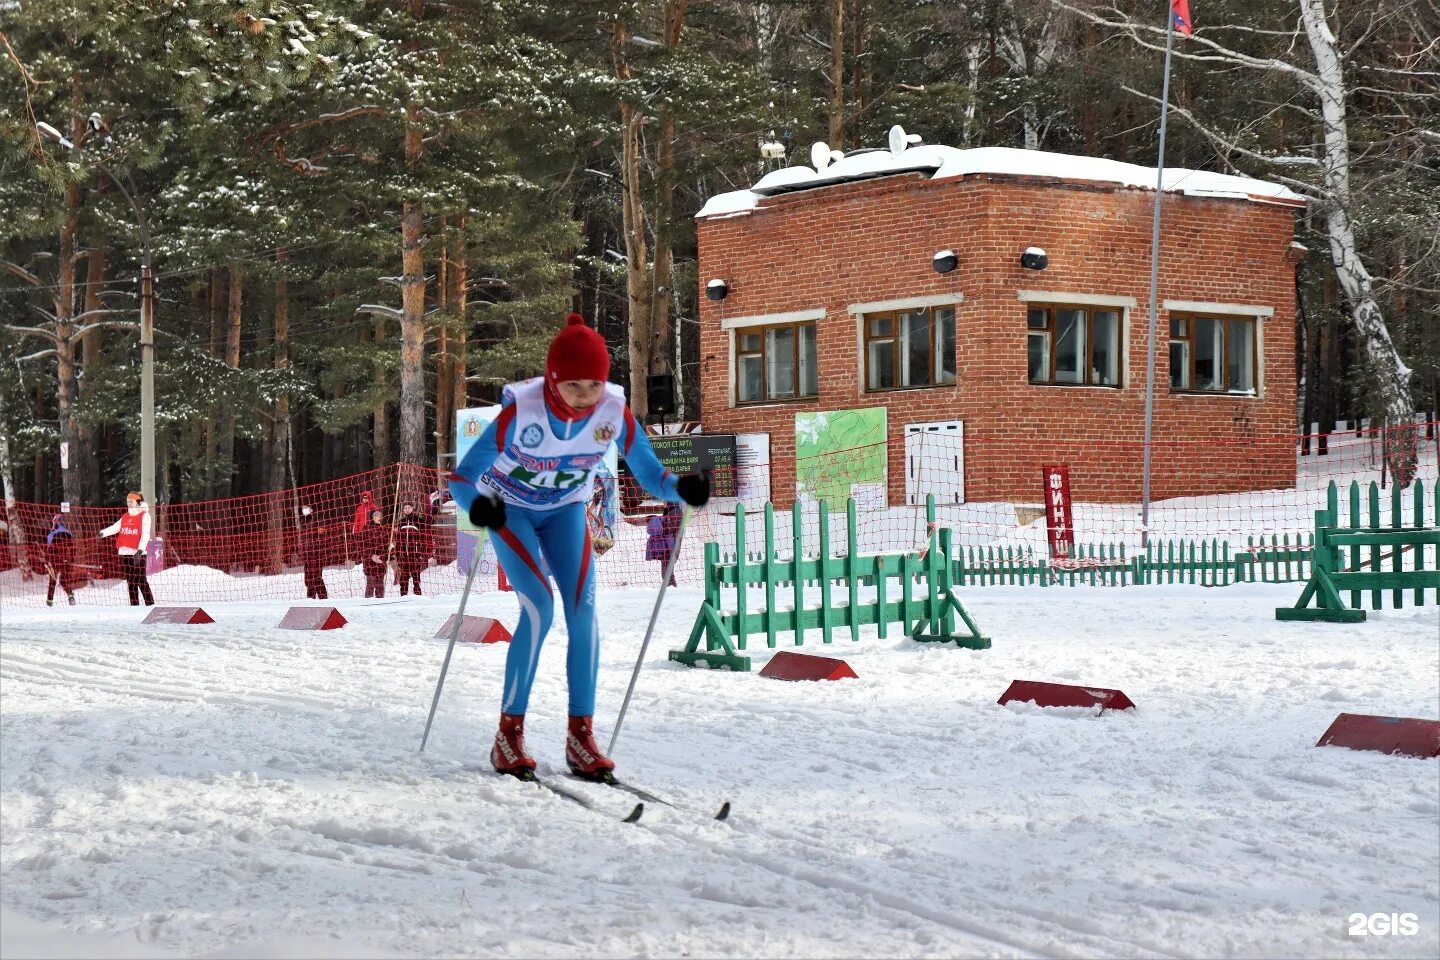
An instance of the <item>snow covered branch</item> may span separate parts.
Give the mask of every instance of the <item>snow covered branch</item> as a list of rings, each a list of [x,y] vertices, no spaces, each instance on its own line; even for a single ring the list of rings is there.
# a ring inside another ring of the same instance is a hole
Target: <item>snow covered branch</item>
[[[99,329],[120,329],[132,331],[140,331],[140,324],[133,321],[106,320],[88,324],[82,329],[75,332],[68,338],[68,342],[73,345],[77,343],[91,331]]]
[[[1185,119],[1200,133],[1217,146],[1228,152],[1235,153],[1260,163],[1283,166],[1305,166],[1319,168],[1323,165],[1317,158],[1291,155],[1283,156],[1269,156],[1245,147],[1225,137],[1202,122],[1190,111],[1172,102],[1169,108],[1170,112]],[[1323,188],[1307,182],[1272,174],[1265,175],[1318,199],[1324,199],[1328,196]],[[1121,90],[1156,104],[1161,103],[1159,98],[1123,84]]]
[[[363,304],[356,308],[356,313],[372,315],[398,320],[403,318],[404,314],[402,310],[382,305],[374,304]]]
[[[41,281],[38,276],[18,265],[8,261],[0,260],[0,267],[33,285],[40,285]]]
[[[1184,50],[1177,43],[1172,52],[1176,58],[1202,62],[1221,62],[1290,75],[1313,90],[1320,88],[1320,78],[1314,73],[1282,60],[1252,56],[1198,35],[1191,35],[1185,42],[1207,48],[1212,55],[1202,55]],[[1164,51],[1165,29],[1133,20],[1114,7],[1110,9],[1121,19],[1112,20],[1061,0],[1049,0],[1052,4],[1068,11],[1092,23],[1122,32],[1140,46],[1156,51]]]
[[[19,337],[33,336],[46,339],[58,346],[62,343],[61,338],[53,332],[40,327],[33,327],[5,324],[4,328],[7,332]]]

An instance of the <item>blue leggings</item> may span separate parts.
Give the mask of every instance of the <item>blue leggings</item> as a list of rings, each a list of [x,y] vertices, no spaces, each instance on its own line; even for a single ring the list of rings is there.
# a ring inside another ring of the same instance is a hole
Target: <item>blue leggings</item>
[[[507,504],[507,525],[492,536],[498,559],[519,600],[521,613],[507,657],[502,714],[525,714],[540,652],[553,620],[554,606],[552,594],[539,562],[541,554],[553,575],[563,603],[569,636],[567,667],[570,715],[591,717],[594,712],[599,640],[595,614],[595,588],[591,544],[584,503],[576,502],[553,510],[535,511]]]

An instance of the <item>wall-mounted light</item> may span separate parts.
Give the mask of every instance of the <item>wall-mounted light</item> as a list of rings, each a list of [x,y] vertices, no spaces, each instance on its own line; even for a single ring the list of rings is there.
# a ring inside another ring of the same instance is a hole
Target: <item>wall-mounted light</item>
[[[935,253],[932,259],[932,267],[936,273],[943,274],[954,271],[958,265],[958,258],[953,250],[945,249]]]
[[[706,289],[706,295],[709,300],[718,301],[725,299],[729,293],[727,283],[722,279],[717,278],[708,282]]]
[[[1048,257],[1044,249],[1036,247],[1028,247],[1022,254],[1020,261],[1022,268],[1037,270],[1045,270],[1048,265]]]

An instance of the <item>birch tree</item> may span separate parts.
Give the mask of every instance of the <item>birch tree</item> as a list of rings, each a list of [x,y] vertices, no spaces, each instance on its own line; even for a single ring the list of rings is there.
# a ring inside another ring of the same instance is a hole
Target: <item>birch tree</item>
[[[1182,60],[1279,76],[1293,83],[1313,104],[1306,110],[1317,136],[1307,149],[1270,152],[1253,148],[1191,111],[1172,103],[1170,111],[1193,125],[1234,165],[1258,177],[1279,181],[1305,194],[1324,220],[1330,262],[1344,295],[1346,306],[1375,386],[1377,411],[1386,423],[1385,456],[1396,483],[1404,487],[1414,478],[1418,461],[1410,367],[1402,359],[1377,296],[1374,278],[1361,253],[1357,235],[1357,198],[1352,186],[1352,141],[1348,106],[1358,87],[1346,76],[1346,64],[1375,33],[1375,18],[1348,49],[1342,46],[1332,25],[1336,17],[1323,0],[1294,0],[1295,23],[1290,30],[1240,27],[1224,31],[1238,38],[1226,44],[1211,38],[1203,27],[1174,47],[1174,56]],[[1137,20],[1114,6],[1083,8],[1063,0],[1049,2],[1087,20],[1115,30],[1145,49],[1163,52],[1165,28]],[[1373,72],[1364,87],[1373,94],[1384,77],[1426,72],[1402,65]],[[1411,63],[1434,62],[1438,43],[1432,36]],[[1387,97],[1407,97],[1391,85],[1380,92]],[[1434,89],[1417,94],[1434,106]],[[1126,87],[1128,93],[1155,100],[1149,93]],[[1252,49],[1240,49],[1248,39]]]

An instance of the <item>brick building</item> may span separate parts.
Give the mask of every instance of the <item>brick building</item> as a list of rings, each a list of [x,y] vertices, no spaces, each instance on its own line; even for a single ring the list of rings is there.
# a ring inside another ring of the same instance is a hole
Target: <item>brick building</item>
[[[1111,161],[997,148],[966,150],[922,145],[898,152],[858,151],[818,170],[796,166],[771,173],[750,189],[713,197],[697,215],[701,287],[701,407],[706,432],[769,433],[773,500],[785,506],[795,493],[796,413],[885,407],[888,501],[897,505],[916,492],[913,463],[908,482],[905,433],[963,422],[963,495],[965,501],[1036,501],[1042,463],[1069,463],[1075,497],[1092,502],[1134,502],[1140,498],[1154,170]],[[1160,498],[1293,486],[1295,399],[1295,213],[1304,200],[1275,184],[1198,171],[1166,170],[1157,328],[1153,495]],[[1021,266],[1028,247],[1045,251],[1044,269]]]

